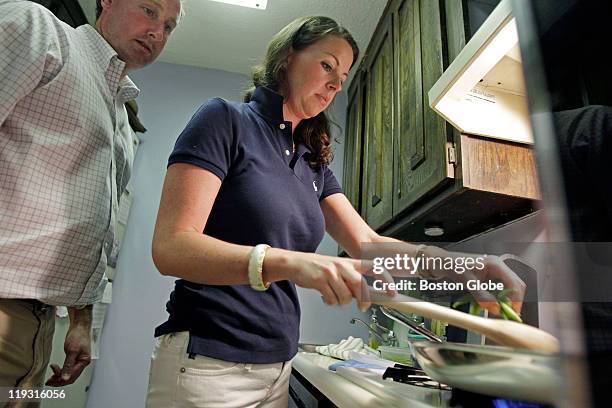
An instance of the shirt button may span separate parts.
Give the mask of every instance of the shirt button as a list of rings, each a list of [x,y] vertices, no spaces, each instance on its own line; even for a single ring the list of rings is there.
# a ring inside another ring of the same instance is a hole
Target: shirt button
[[[288,157],[290,155],[290,151],[287,149],[286,148],[285,153]]]
[[[284,130],[286,126],[285,125],[284,123],[281,123],[279,126],[280,129],[283,130]]]

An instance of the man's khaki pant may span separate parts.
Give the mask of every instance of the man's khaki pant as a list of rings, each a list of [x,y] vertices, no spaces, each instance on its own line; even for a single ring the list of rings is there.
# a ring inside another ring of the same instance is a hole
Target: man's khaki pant
[[[0,387],[27,388],[42,387],[46,370],[50,359],[55,322],[55,308],[33,300],[9,299],[0,299]],[[0,400],[0,407],[40,407],[40,402],[8,402]]]
[[[288,408],[288,398],[289,379],[291,372],[291,361],[268,364],[249,364],[229,362],[198,355],[189,359],[187,352],[188,332],[181,332],[159,336],[151,361],[146,408],[248,408]]]

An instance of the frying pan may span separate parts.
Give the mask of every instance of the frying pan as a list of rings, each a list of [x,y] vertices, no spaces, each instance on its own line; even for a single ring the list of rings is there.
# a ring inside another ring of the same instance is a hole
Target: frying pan
[[[558,351],[559,347],[557,339],[548,333],[534,327],[508,320],[490,319],[472,315],[432,303],[399,294],[393,297],[384,296],[378,292],[370,291],[372,302],[404,312],[417,314],[429,318],[445,321],[452,325],[483,334],[497,343],[505,347],[433,341],[421,341],[412,343],[411,348],[415,358],[425,372],[435,380],[465,390],[499,397],[546,403],[553,403],[552,398],[557,395],[561,383]]]
[[[465,390],[502,398],[550,404],[555,404],[555,396],[559,396],[562,382],[559,356],[552,353],[531,351],[506,347],[476,345],[446,342],[419,341],[411,344],[414,356],[424,371],[434,380]]]

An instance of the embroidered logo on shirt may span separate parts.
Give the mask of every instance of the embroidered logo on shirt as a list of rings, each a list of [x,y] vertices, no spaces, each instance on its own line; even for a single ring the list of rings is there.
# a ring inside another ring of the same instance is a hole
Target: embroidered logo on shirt
[[[312,185],[313,184],[314,191],[317,192],[318,190],[317,186],[316,185],[316,181],[313,181]]]

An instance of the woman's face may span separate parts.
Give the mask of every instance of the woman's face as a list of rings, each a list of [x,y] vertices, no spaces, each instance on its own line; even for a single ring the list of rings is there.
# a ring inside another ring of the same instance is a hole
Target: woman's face
[[[342,88],[342,84],[347,78],[349,70],[353,61],[353,52],[351,47],[345,39],[334,35],[327,35],[304,49],[290,54],[288,60],[286,77],[285,98],[283,107],[284,119],[294,122],[294,130],[300,120],[314,117],[324,110],[332,101],[335,96]]]

